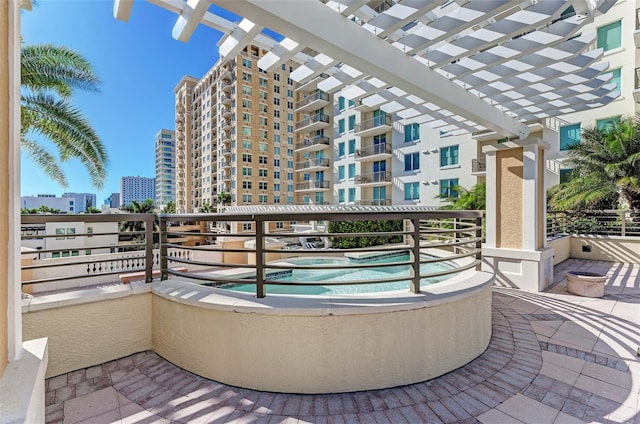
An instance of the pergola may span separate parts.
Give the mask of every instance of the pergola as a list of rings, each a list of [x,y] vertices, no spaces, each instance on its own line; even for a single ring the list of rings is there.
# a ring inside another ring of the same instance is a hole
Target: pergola
[[[291,75],[294,80],[302,84],[318,77],[317,88],[329,93],[340,91],[345,97],[399,116],[405,122],[417,122],[453,135],[488,130],[507,137],[526,138],[529,132],[528,124],[545,118],[602,106],[619,96],[619,88],[612,83],[607,62],[601,62],[603,50],[594,48],[596,33],[579,33],[585,24],[591,22],[595,14],[606,12],[616,1],[578,0],[438,0],[272,0],[152,0],[154,4],[178,14],[172,35],[178,40],[187,41],[199,23],[225,33],[219,44],[220,56],[233,56],[252,43],[270,51],[257,64],[268,72],[291,58],[301,64]],[[134,0],[115,0],[114,15],[121,20],[129,20]],[[218,14],[208,11],[213,4],[242,17],[241,22],[233,22],[217,10]],[[265,34],[264,27],[284,36],[279,41]]]

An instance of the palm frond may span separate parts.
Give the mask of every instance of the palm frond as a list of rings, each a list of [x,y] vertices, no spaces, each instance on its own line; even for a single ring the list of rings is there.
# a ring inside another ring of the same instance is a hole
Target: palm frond
[[[68,187],[68,182],[64,173],[60,167],[56,158],[45,149],[38,143],[32,140],[22,137],[21,140],[21,149],[42,169],[45,174],[62,187]]]
[[[94,186],[99,188],[103,186],[106,175],[107,154],[97,134],[83,115],[64,100],[59,100],[50,95],[38,94],[22,95],[22,115],[29,117],[29,130],[49,138],[58,148],[61,161],[65,161],[72,157],[78,158],[88,171]]]
[[[47,44],[23,46],[21,53],[21,83],[22,87],[34,92],[46,90],[54,91],[63,98],[71,97],[74,89],[80,89],[97,92],[100,82],[99,78],[95,75],[90,64],[83,56],[72,50],[64,47]]]

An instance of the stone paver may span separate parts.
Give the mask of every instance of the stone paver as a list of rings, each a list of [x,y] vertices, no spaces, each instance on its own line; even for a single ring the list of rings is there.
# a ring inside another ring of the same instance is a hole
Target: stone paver
[[[293,395],[246,390],[204,379],[181,369],[149,351],[48,379],[46,383],[46,423],[224,423],[452,423],[571,423],[590,422],[640,424],[640,363],[636,353],[640,342],[640,266],[569,259],[555,267],[554,286],[544,293],[530,293],[504,288],[493,288],[492,337],[488,349],[480,356],[459,369],[433,380],[402,387],[354,393],[318,395]],[[606,273],[612,276],[603,299],[580,298],[567,293],[563,272],[575,268]]]

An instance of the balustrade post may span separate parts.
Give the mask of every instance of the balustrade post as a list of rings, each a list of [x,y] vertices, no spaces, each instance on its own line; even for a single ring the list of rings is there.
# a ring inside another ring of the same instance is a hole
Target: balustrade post
[[[153,269],[152,271],[153,263],[153,227],[155,215],[150,214],[146,217],[145,224],[145,281],[148,283],[152,282],[153,278]]]
[[[420,281],[421,277],[420,264],[420,218],[415,218],[411,220],[413,227],[413,242],[412,249],[413,259],[412,264],[413,275],[411,281],[411,287],[410,289],[412,293],[420,293]]]
[[[625,237],[626,233],[626,211],[622,209],[618,211],[620,220],[621,220],[621,236],[624,237]]]
[[[476,266],[476,270],[479,271],[481,270],[482,260],[482,256],[481,252],[482,246],[482,217],[476,217],[476,238],[477,240],[475,246],[477,250],[475,256],[478,263]]]
[[[264,254],[264,239],[265,231],[264,226],[265,222],[261,219],[256,218],[255,224],[256,226],[255,238],[256,236],[255,244],[256,248],[255,252],[256,280],[256,293],[258,298],[265,298],[264,279],[264,265],[265,261]]]
[[[167,238],[167,222],[166,218],[160,217],[160,262],[161,276],[161,280],[166,280],[168,277],[167,267],[168,263],[167,256],[168,252],[167,245],[168,236]]]

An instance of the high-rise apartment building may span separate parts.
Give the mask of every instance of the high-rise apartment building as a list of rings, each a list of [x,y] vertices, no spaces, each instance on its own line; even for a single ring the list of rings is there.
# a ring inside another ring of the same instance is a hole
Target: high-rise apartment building
[[[151,178],[136,176],[127,176],[121,177],[120,186],[120,206],[129,206],[134,200],[140,202],[144,201],[148,199],[155,200],[155,178]]]
[[[62,198],[73,198],[74,200],[75,209],[74,210],[76,213],[85,212],[88,207],[96,208],[96,195],[91,193],[66,193],[62,194]]]
[[[175,131],[162,129],[155,136],[155,154],[156,174],[155,181],[156,185],[155,192],[155,202],[156,206],[161,207],[166,205],[170,202],[175,200],[175,169],[176,165],[175,144]]]
[[[221,59],[200,80],[185,76],[174,89],[176,106],[176,207],[178,213],[197,212],[203,205],[216,203],[220,193],[228,194],[232,205],[252,205],[293,204],[295,200],[294,127],[294,83],[290,76],[295,63],[287,61],[275,72],[266,72],[258,68],[258,61],[266,52],[255,46],[247,46],[238,56]]]

